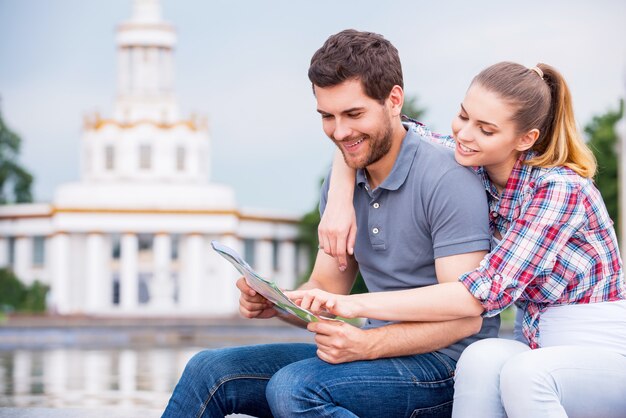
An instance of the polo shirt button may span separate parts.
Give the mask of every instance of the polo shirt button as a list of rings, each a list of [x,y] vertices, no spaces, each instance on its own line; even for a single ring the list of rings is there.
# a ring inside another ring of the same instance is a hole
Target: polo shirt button
[[[377,209],[380,207],[380,204],[377,202],[376,201],[373,205],[374,208]]]
[[[378,234],[379,233],[379,229],[377,228],[373,228],[372,231],[374,234]]]

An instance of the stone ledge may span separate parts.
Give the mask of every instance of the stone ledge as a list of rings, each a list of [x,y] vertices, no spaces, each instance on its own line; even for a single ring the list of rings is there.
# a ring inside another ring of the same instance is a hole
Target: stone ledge
[[[162,411],[147,409],[129,409],[119,408],[103,407],[98,409],[84,408],[0,408],[0,415],[4,418],[160,418]]]
[[[104,407],[96,409],[84,408],[14,408],[0,407],[0,416],[4,418],[159,418],[163,412],[150,409],[131,409]],[[228,415],[232,418],[254,418],[247,415]]]

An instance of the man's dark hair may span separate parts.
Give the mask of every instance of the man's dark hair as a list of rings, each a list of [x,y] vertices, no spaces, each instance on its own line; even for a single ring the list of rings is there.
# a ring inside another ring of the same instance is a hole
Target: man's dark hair
[[[365,93],[370,97],[382,103],[389,95],[394,85],[403,86],[403,78],[401,65],[397,49],[381,35],[370,32],[363,32],[352,29],[348,29],[329,37],[320,49],[316,51],[312,58],[308,73],[309,78],[313,86],[324,87],[336,86],[347,80],[356,79],[361,80]]]

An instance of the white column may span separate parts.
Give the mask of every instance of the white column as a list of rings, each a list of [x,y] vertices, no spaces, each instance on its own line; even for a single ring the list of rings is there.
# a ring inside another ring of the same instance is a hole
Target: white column
[[[257,240],[255,243],[255,264],[254,268],[261,276],[268,280],[272,280],[274,275],[273,264],[273,243],[269,240]]]
[[[69,235],[61,232],[55,234],[51,239],[51,282],[50,301],[51,306],[49,306],[52,310],[62,314],[69,313],[70,309],[69,292]]]
[[[120,271],[120,306],[125,310],[132,310],[137,308],[138,304],[138,237],[134,234],[124,233],[121,238]]]
[[[185,237],[184,253],[184,265],[182,270],[182,274],[179,280],[180,285],[179,290],[181,307],[186,310],[195,310],[199,308],[201,297],[200,292],[202,276],[202,263],[204,259],[202,251],[203,245],[203,237],[199,234],[190,234]]]
[[[20,236],[15,239],[15,254],[14,273],[22,283],[29,285],[33,282],[31,273],[32,259],[32,252],[33,248],[32,237]]]
[[[106,273],[105,262],[107,256],[104,243],[104,236],[100,233],[91,233],[87,235],[86,250],[86,273],[85,282],[86,298],[85,311],[88,313],[97,313],[110,306],[111,296],[110,286],[108,286],[109,278]]]
[[[150,291],[150,306],[156,309],[170,309],[173,305],[173,284],[171,276],[171,238],[169,234],[160,233],[155,235],[153,249],[154,274]]]
[[[5,237],[0,237],[0,268],[3,268],[8,266],[9,265],[8,252],[8,239]]]
[[[297,278],[296,275],[295,263],[296,259],[296,251],[295,244],[290,241],[284,241],[279,244],[279,275],[278,273],[279,280],[278,285],[284,289],[292,289],[295,287]]]

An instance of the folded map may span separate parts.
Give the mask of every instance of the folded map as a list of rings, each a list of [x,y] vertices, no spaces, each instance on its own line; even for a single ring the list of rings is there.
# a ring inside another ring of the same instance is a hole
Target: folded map
[[[211,244],[214,250],[231,263],[244,277],[247,283],[250,287],[270,301],[275,304],[275,308],[279,309],[285,313],[293,315],[307,322],[315,322],[321,319],[311,312],[301,308],[290,300],[280,289],[274,282],[266,280],[256,273],[248,263],[234,250],[216,241],[212,241]],[[322,318],[326,320],[331,318]]]

